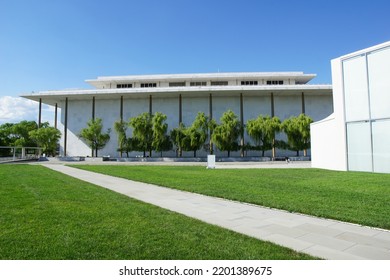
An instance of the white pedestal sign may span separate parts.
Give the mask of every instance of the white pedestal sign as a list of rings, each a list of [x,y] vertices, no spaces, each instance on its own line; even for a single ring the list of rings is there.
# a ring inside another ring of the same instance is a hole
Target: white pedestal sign
[[[215,155],[208,155],[207,158],[207,168],[210,169],[214,169],[215,167],[215,159],[216,159]]]

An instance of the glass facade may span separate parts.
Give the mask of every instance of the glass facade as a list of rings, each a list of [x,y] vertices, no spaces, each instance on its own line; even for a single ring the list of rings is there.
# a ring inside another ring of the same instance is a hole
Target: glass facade
[[[355,171],[364,171],[383,172],[390,173],[390,47],[382,49],[347,59],[343,61],[343,77],[347,142],[348,169]]]

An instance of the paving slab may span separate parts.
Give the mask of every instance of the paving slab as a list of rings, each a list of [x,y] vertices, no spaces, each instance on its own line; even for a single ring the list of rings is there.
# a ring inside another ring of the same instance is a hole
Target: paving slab
[[[345,260],[364,259],[383,259],[390,260],[390,231],[310,216],[238,202],[156,186],[83,170],[60,164],[41,164],[51,169],[82,180],[157,206],[212,224],[220,226],[249,236],[268,241],[325,259]]]
[[[372,248],[372,246],[358,245],[356,245],[346,250],[345,252],[351,254],[363,257],[364,258],[374,259],[379,260],[388,260],[389,250],[387,250],[376,248]]]
[[[369,256],[362,257],[356,254],[346,252],[320,245],[314,245],[310,247],[303,250],[302,251],[302,252],[315,256],[322,256],[322,258],[330,260],[360,260],[371,259],[367,257]]]
[[[358,234],[350,232],[345,232],[336,237],[339,239],[352,242],[363,245],[373,247],[380,249],[390,250],[390,242],[386,240],[381,240],[380,237],[373,238]]]
[[[326,233],[322,234],[308,233],[307,234],[297,237],[297,239],[315,244],[316,244],[335,250],[344,251],[351,247],[355,245],[357,243],[337,239],[332,236],[327,236],[327,234]]]

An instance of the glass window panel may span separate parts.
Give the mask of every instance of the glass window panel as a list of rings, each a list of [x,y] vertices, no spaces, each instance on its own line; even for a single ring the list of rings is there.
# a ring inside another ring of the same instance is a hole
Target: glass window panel
[[[386,48],[372,53],[368,55],[369,86],[370,88],[371,117],[374,119],[379,118],[390,118],[390,48]]]
[[[373,143],[374,168],[374,172],[383,172],[390,173],[390,119],[385,121],[377,121],[372,123]]]
[[[368,94],[366,69],[365,56],[362,56],[348,60],[343,61],[344,91],[345,97],[345,103],[346,121],[352,121],[365,120],[369,119]]]
[[[371,143],[370,126],[369,122],[360,122],[356,123],[347,123],[347,134],[348,156],[348,169],[352,171],[372,171],[372,166]]]

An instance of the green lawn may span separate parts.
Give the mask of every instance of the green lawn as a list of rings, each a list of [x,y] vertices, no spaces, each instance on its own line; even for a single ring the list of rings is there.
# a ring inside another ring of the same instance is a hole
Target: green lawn
[[[311,257],[271,243],[258,240],[214,226],[147,204],[137,201],[111,191],[84,182],[36,165],[0,165],[0,259],[201,259],[311,259]],[[141,172],[148,172],[146,168]]]
[[[341,172],[313,169],[221,169],[209,170],[204,167],[186,166],[100,166],[79,165],[78,168],[99,172],[116,176],[193,192],[240,201],[317,216],[324,217],[371,226],[390,229],[390,174],[378,174],[358,172]]]

